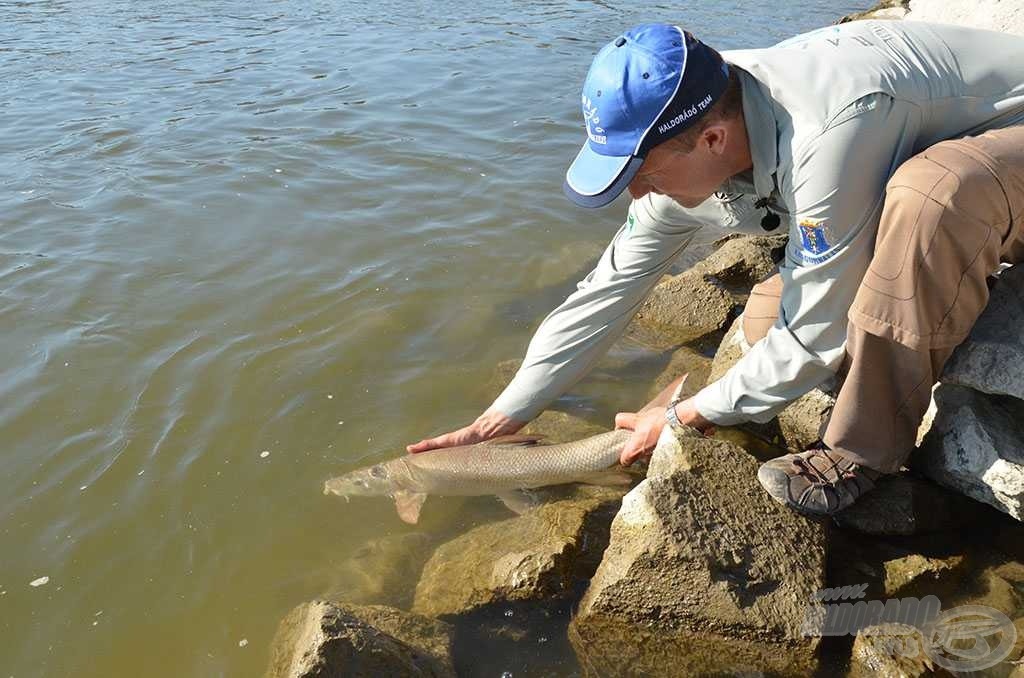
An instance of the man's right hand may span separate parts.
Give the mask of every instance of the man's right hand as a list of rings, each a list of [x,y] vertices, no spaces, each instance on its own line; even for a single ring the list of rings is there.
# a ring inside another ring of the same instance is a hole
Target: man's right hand
[[[474,444],[500,436],[515,433],[527,423],[512,419],[499,412],[489,409],[469,425],[452,432],[418,442],[407,446],[407,451],[411,453],[419,453],[435,449]]]

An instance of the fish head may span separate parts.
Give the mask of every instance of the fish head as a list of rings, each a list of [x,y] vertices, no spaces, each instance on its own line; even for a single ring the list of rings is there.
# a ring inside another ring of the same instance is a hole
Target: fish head
[[[386,464],[377,464],[372,466],[364,468],[327,480],[324,487],[324,494],[333,494],[344,497],[359,496],[379,496],[392,494],[394,489],[390,471]]]

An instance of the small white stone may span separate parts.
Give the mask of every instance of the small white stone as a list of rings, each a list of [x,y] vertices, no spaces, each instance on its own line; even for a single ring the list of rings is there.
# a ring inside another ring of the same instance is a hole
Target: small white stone
[[[340,420],[337,422],[339,426],[342,425],[344,425],[345,422],[342,420]]]
[[[145,472],[144,468],[143,470],[140,470],[137,474],[137,476],[142,476]]]
[[[267,458],[270,454],[271,453],[267,450],[265,450],[260,453],[260,457],[263,458]]]
[[[82,486],[80,486],[80,490],[83,491],[86,489],[87,489],[88,486],[84,485]]]
[[[327,399],[333,399],[333,394],[327,394]]]
[[[36,579],[30,582],[30,586],[35,587],[39,587],[44,585],[49,582],[49,576],[44,576]]]
[[[248,642],[248,640],[247,639],[243,639],[239,641],[238,645],[239,647],[243,647],[247,646]]]
[[[274,172],[277,173],[282,173],[283,170],[279,168],[275,168]]]

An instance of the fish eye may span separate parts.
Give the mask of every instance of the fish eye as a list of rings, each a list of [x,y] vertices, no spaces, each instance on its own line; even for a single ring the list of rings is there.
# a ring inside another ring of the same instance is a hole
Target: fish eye
[[[382,478],[386,477],[386,473],[383,467],[379,464],[370,467],[370,475],[376,478]]]

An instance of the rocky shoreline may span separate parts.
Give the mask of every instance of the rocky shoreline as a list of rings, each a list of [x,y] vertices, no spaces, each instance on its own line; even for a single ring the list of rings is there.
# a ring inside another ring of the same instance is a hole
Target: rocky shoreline
[[[879,624],[852,636],[820,633],[813,614],[832,593],[857,589],[865,602],[938,596],[944,609],[971,604],[994,608],[1017,628],[1017,641],[1001,662],[975,675],[1024,678],[1024,435],[1024,269],[1003,271],[995,283],[989,308],[944,373],[910,467],[885,479],[856,505],[827,522],[807,519],[774,503],[756,483],[757,462],[813,442],[832,405],[832,395],[818,389],[791,405],[773,423],[720,431],[712,438],[666,426],[646,472],[630,491],[581,486],[545,490],[545,503],[522,515],[475,527],[444,544],[417,532],[368,544],[351,563],[338,565],[346,583],[325,600],[302,603],[281,622],[272,650],[268,676],[474,676],[477,657],[516,654],[526,675],[644,676],[741,675],[953,675],[921,653],[908,657],[880,650],[878,637],[921,643],[920,631],[904,624]],[[738,322],[751,285],[769,274],[785,247],[784,237],[725,237],[710,256],[686,272],[662,279],[630,327],[629,335],[667,353],[667,368],[651,392],[685,370],[704,382],[720,375],[746,348]],[[960,16],[946,3],[892,0],[846,21],[867,18],[910,19]],[[564,413],[546,412],[527,429],[556,441],[592,435],[602,428]],[[1024,27],[1024,10],[991,0],[1003,13],[974,19],[1005,30]],[[578,667],[547,666],[540,646],[576,656]],[[685,345],[722,336],[713,360]],[[500,389],[514,371],[514,363],[500,366],[493,388]]]

